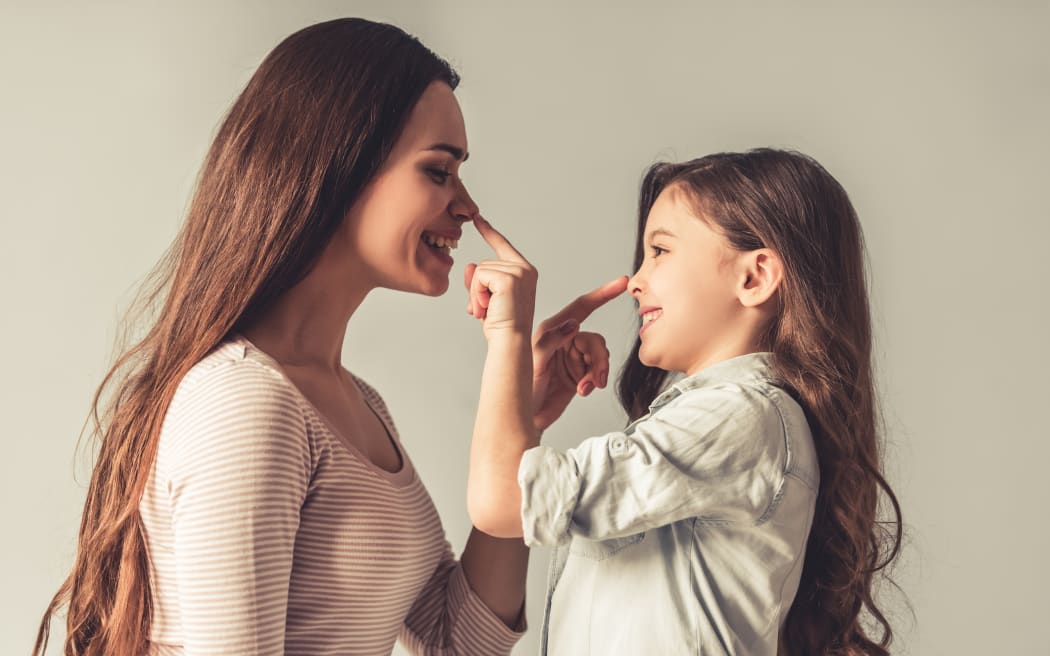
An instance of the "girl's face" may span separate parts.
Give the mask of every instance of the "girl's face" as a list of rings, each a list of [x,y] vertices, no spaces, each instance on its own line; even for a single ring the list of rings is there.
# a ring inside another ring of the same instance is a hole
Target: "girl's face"
[[[738,279],[734,263],[738,254],[721,234],[715,231],[707,221],[697,217],[681,191],[672,186],[662,191],[654,203],[646,220],[644,235],[645,256],[642,265],[629,282],[629,290],[639,304],[639,312],[643,319],[639,357],[644,365],[693,375],[707,364],[722,359],[739,341],[734,334],[743,308],[737,297]]]
[[[458,171],[468,155],[463,115],[451,88],[443,82],[434,82],[426,89],[410,114],[403,131],[380,170],[352,206],[332,244],[341,251],[340,258],[351,270],[347,273],[354,284],[434,295],[447,291],[453,260],[449,252],[458,245],[464,222],[471,220],[478,209],[464,187]]]

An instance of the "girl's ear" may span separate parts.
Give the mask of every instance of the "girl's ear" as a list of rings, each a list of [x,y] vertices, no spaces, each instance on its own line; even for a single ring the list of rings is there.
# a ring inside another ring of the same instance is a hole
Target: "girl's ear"
[[[783,263],[779,256],[767,247],[742,254],[740,262],[740,283],[737,290],[738,300],[746,307],[759,307],[772,298],[782,282],[783,276]]]

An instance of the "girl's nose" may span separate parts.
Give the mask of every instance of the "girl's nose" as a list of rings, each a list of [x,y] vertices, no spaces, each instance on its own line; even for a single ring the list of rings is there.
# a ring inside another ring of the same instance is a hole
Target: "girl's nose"
[[[631,295],[637,298],[642,293],[643,287],[642,270],[640,269],[632,276],[631,276],[628,282],[628,290]]]

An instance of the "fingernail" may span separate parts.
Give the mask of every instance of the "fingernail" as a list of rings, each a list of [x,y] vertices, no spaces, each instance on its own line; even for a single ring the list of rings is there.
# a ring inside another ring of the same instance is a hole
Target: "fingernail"
[[[571,333],[575,331],[578,327],[578,323],[573,319],[568,319],[559,326],[559,332],[566,335]]]
[[[594,387],[593,383],[589,381],[584,384],[583,391],[583,395],[588,395],[593,391]]]

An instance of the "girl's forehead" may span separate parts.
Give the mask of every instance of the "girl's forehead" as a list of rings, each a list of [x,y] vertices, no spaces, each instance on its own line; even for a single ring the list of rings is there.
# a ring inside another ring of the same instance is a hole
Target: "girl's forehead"
[[[681,191],[669,187],[663,190],[655,200],[647,216],[645,230],[647,234],[659,230],[668,230],[672,232],[676,232],[675,228],[688,221],[696,221],[698,217],[685,196]]]
[[[647,215],[643,238],[647,240],[660,237],[689,242],[699,240],[706,242],[725,240],[722,232],[717,223],[700,213],[693,199],[682,189],[675,190],[665,189],[657,198]]]

